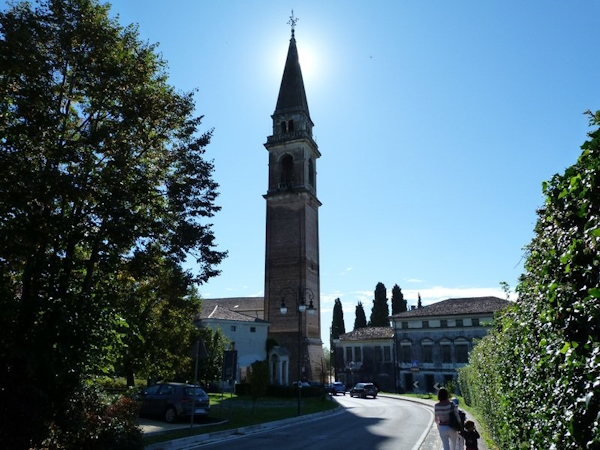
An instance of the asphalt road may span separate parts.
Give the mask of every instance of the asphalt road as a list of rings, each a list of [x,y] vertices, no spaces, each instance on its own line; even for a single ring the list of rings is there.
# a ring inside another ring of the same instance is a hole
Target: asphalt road
[[[290,424],[285,426],[242,435],[233,435],[211,443],[186,447],[188,450],[197,449],[258,450],[283,448],[289,450],[309,449],[314,450],[416,450],[430,431],[433,415],[431,408],[418,403],[402,401],[383,397],[363,399],[339,396],[335,398],[344,408],[339,413],[326,416],[320,416],[313,420]]]

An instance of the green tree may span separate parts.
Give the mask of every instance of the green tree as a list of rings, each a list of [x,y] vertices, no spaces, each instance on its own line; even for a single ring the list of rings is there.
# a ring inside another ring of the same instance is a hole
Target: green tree
[[[392,289],[392,297],[391,301],[392,307],[392,315],[407,311],[407,303],[400,288],[396,283]]]
[[[249,390],[253,401],[253,414],[257,399],[265,396],[267,392],[267,388],[269,383],[269,366],[268,361],[255,361],[251,366],[248,375]]]
[[[485,420],[499,448],[556,448],[565,449],[600,448],[600,344],[600,235],[600,112],[589,116],[593,127],[576,163],[543,184],[545,203],[539,210],[534,237],[528,246],[524,272],[517,287],[518,299],[499,319],[494,329],[472,352],[470,360],[473,367],[461,374],[469,385],[470,396],[475,405],[485,411]]]
[[[390,326],[389,315],[389,310],[386,287],[382,282],[378,282],[375,289],[373,304],[369,326],[380,327]]]
[[[365,313],[364,308],[361,302],[359,301],[356,307],[355,311],[355,315],[354,330],[367,327],[367,322]]]
[[[203,327],[199,329],[201,339],[203,340],[207,355],[207,358],[200,361],[198,373],[199,380],[203,380],[206,387],[211,382],[221,380],[222,376],[224,351],[229,347],[231,343],[220,328],[212,329],[208,327]]]
[[[201,300],[194,286],[190,286],[187,274],[178,267],[160,256],[146,253],[131,260],[119,277],[118,307],[127,324],[120,330],[127,348],[120,356],[117,365],[117,372],[126,374],[128,386],[134,386],[134,377],[169,379],[188,378],[191,372],[192,362],[188,352],[181,350],[192,347],[198,336],[198,330],[190,318],[201,309]]]
[[[331,339],[339,339],[339,335],[345,334],[345,326],[343,314],[343,310],[341,301],[338,297],[334,303],[332,322],[331,333]]]
[[[422,302],[421,297],[419,292],[418,297],[418,301],[417,308],[420,309],[423,307],[422,304]]]
[[[122,331],[128,324],[120,306],[121,278],[129,263],[147,253],[159,254],[166,270],[183,272],[182,265],[190,256],[197,262],[194,272],[178,278],[186,286],[181,292],[218,274],[217,266],[226,253],[217,251],[209,219],[219,209],[215,204],[217,185],[212,179],[213,165],[203,157],[212,132],[198,133],[202,117],[195,117],[193,93],[179,93],[167,83],[166,64],[156,53],[155,46],[140,41],[135,26],[123,27],[109,17],[109,7],[94,0],[47,0],[34,7],[20,2],[0,13],[0,303],[2,309],[0,345],[0,400],[3,420],[2,447],[19,449],[40,446],[48,433],[47,423],[68,431],[71,424],[65,413],[84,380],[97,374],[109,372],[125,350]]]

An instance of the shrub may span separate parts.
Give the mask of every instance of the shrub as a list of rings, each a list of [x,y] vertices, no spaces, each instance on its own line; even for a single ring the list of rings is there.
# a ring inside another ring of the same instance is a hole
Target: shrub
[[[77,390],[68,403],[64,411],[50,424],[48,437],[43,441],[43,449],[51,450],[74,449],[101,450],[140,450],[144,448],[142,440],[142,433],[137,424],[138,406],[132,398],[122,396],[113,402],[108,401],[106,397],[98,387],[86,385]]]

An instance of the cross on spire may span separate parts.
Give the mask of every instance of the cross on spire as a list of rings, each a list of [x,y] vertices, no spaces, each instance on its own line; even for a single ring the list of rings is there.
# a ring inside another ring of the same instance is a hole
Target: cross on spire
[[[295,17],[294,18],[294,13],[292,8],[290,19],[287,23],[287,24],[291,25],[291,30],[292,38],[294,38],[295,30],[296,23],[297,23],[299,19]]]

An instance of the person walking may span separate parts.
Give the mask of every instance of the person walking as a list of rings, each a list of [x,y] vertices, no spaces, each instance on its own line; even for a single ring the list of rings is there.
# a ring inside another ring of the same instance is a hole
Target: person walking
[[[438,390],[438,403],[436,403],[434,407],[435,413],[435,420],[438,428],[438,432],[443,446],[443,450],[458,450],[457,441],[458,432],[450,426],[450,415],[454,414],[457,421],[460,423],[460,418],[456,411],[456,407],[453,402],[450,401],[448,392],[446,388],[443,387]]]
[[[464,425],[464,430],[460,433],[464,439],[466,446],[466,450],[478,450],[478,445],[477,440],[481,437],[476,429],[474,422],[470,420],[467,420]]]

